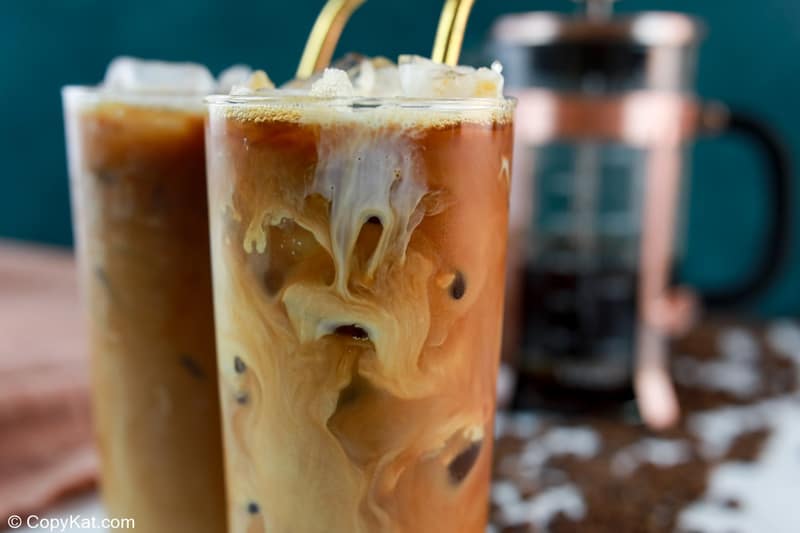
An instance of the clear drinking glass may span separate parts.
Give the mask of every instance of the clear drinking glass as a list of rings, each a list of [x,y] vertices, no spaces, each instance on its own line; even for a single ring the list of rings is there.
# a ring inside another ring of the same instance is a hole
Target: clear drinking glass
[[[94,387],[93,404],[95,425],[102,462],[102,492],[109,516],[134,518],[137,529],[151,533],[198,532],[219,533],[225,530],[225,511],[214,336],[205,175],[203,95],[132,95],[91,88],[69,87],[63,91],[74,216],[82,290],[88,316]]]
[[[284,95],[210,97],[207,136],[211,241],[230,532],[484,532],[486,525],[497,365],[500,347],[512,142],[512,101],[485,99],[442,100],[331,98]]]

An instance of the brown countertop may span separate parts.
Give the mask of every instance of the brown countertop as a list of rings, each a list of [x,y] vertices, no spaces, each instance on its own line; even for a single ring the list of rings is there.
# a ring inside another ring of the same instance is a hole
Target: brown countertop
[[[75,269],[72,254],[65,250],[34,247],[0,240],[0,524],[5,524],[5,517],[14,512],[22,514],[34,511],[65,494],[93,486],[97,471],[97,460],[91,441],[89,406],[88,363],[84,344],[83,325],[78,304]]]

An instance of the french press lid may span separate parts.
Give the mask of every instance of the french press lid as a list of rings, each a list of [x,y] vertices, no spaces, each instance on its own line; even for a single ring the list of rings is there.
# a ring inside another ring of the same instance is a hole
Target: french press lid
[[[640,89],[691,92],[693,88],[697,45],[705,32],[701,22],[685,14],[670,12],[643,12],[622,16],[612,16],[612,0],[584,1],[585,8],[580,14],[572,16],[549,12],[536,12],[506,15],[497,20],[491,30],[492,41],[491,52],[505,67],[504,73],[507,85],[511,90],[528,87],[605,94]]]

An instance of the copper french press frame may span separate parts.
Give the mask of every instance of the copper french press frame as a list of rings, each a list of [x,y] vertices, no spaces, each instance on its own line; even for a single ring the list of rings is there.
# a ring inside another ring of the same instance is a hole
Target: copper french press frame
[[[763,123],[745,114],[734,112],[719,102],[701,102],[692,90],[693,50],[703,31],[702,23],[679,13],[641,13],[631,17],[611,19],[609,1],[587,3],[590,17],[568,19],[555,14],[535,13],[502,17],[491,31],[496,42],[522,50],[574,42],[590,50],[592,45],[613,43],[634,50],[642,59],[629,87],[583,87],[579,75],[569,79],[573,87],[549,86],[548,71],[523,83],[512,83],[508,92],[517,98],[516,138],[517,147],[543,147],[555,142],[619,143],[645,152],[644,181],[645,186],[641,225],[637,305],[638,325],[635,340],[634,386],[643,418],[653,427],[666,427],[678,419],[679,410],[668,367],[667,340],[688,330],[703,307],[731,306],[746,302],[766,288],[779,272],[788,249],[790,166],[788,154],[781,140]],[[699,295],[688,289],[671,285],[685,147],[698,135],[732,132],[748,137],[760,150],[766,163],[768,194],[774,207],[767,234],[766,247],[750,277],[720,293]],[[515,150],[519,166],[526,169],[525,151]],[[526,64],[517,55],[507,69]],[[533,191],[517,190],[530,197]]]

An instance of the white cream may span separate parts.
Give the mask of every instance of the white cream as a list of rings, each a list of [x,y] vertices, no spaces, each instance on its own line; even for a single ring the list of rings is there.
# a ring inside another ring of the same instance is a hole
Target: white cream
[[[319,143],[319,161],[312,191],[320,194],[331,202],[331,245],[336,268],[336,286],[342,295],[347,296],[352,252],[362,227],[370,217],[377,217],[383,226],[382,235],[368,266],[367,273],[371,279],[377,268],[393,255],[395,259],[401,259],[413,231],[421,219],[421,213],[414,217],[420,201],[426,192],[424,172],[419,164],[415,146],[402,137],[410,132],[353,129],[351,141],[343,148],[341,141],[329,141],[327,136],[336,136],[336,129],[330,132],[323,129]]]

